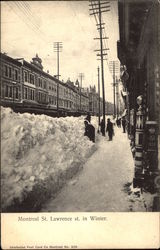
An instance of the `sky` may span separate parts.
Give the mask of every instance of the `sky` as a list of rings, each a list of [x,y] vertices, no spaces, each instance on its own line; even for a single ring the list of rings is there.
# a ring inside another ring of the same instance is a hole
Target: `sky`
[[[100,36],[96,25],[96,20],[89,10],[89,1],[5,1],[1,3],[1,31],[2,35],[1,44],[1,51],[6,53],[13,58],[24,58],[25,60],[30,62],[37,53],[42,60],[44,71],[48,70],[51,75],[57,75],[57,55],[54,51],[54,42],[62,42],[63,45],[62,52],[60,52],[60,80],[66,81],[69,77],[71,81],[80,80],[79,76],[80,72],[84,74],[84,78],[82,81],[82,86],[87,87],[90,85],[95,85],[97,89],[98,84],[97,67],[100,66],[100,61],[96,55],[98,53],[93,50],[101,49],[99,40],[95,40],[93,39]],[[107,101],[113,102],[112,77],[109,71],[109,61],[117,60],[117,41],[119,38],[117,4],[117,0],[112,0],[110,3],[110,11],[103,13],[103,22],[105,22],[105,35],[110,38],[105,41],[105,45],[108,49],[108,60],[104,60],[105,97]]]

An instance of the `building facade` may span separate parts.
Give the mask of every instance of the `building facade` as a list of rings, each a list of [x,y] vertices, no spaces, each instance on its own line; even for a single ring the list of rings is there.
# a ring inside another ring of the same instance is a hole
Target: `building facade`
[[[154,180],[158,174],[158,142],[159,136],[160,106],[160,5],[159,1],[150,0],[148,1],[129,1],[119,0],[118,3],[119,18],[120,40],[117,44],[118,50],[118,56],[121,63],[121,78],[123,85],[123,98],[125,102],[127,123],[128,127],[128,133],[130,137],[133,151],[135,151],[135,177],[134,179],[135,185],[144,185],[145,182],[148,185],[153,184]]]

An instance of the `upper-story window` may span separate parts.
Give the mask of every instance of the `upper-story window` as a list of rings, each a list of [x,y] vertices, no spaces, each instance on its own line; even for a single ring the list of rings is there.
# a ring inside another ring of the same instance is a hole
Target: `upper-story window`
[[[12,68],[6,65],[4,67],[4,75],[7,77],[12,78]]]
[[[28,74],[25,70],[24,72],[24,81],[27,82],[28,82]]]
[[[9,78],[12,78],[12,69],[13,68],[9,67]]]
[[[45,90],[46,88],[46,81],[45,80],[43,85]]]
[[[30,74],[29,78],[29,82],[32,84],[34,84],[34,75],[32,74]]]
[[[4,67],[5,70],[4,73],[7,78],[8,76],[8,68],[6,64]]]
[[[38,86],[42,88],[42,79],[40,78],[38,78]]]
[[[15,69],[15,80],[18,80],[18,71],[19,70]]]

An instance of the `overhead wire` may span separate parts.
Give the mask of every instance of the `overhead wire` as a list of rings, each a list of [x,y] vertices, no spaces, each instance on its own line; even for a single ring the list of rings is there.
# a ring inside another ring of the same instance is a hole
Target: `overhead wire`
[[[110,50],[108,50],[109,48],[108,43],[108,39],[103,39],[102,42],[104,49],[105,50],[107,51],[107,57],[106,55],[104,59],[107,61],[107,64],[109,72],[110,72],[108,60],[110,60],[111,54]],[[92,5],[93,14],[96,22],[96,26],[99,22],[99,18],[98,14],[94,13],[94,7],[96,7],[96,3],[97,4],[99,0],[97,1],[91,1],[91,7]],[[103,37],[107,37],[105,27],[103,30],[102,28],[102,33]],[[104,23],[104,20],[102,15],[102,23]],[[99,29],[98,32],[100,32]]]
[[[28,10],[28,7],[25,6],[23,2],[19,1],[19,2],[16,3],[25,11],[25,14],[28,15],[26,16],[30,18],[30,20],[35,27],[35,28],[39,29],[40,27],[40,25],[36,23],[38,22],[35,20],[35,16],[34,18],[31,12],[31,11]]]
[[[23,12],[23,13],[27,19],[33,27],[34,29],[40,33],[41,33],[39,29],[39,26],[35,23],[36,22],[32,20],[32,16],[30,13],[29,15],[26,9],[22,4],[21,6],[21,2],[18,2],[16,1],[14,2],[17,7],[18,7],[21,12]]]
[[[45,42],[46,42],[45,35],[42,34],[38,28],[33,22],[22,7],[16,2],[18,1],[14,1],[12,2],[6,1],[7,4],[18,17],[27,25],[30,30],[31,28],[33,32],[40,37],[41,37],[41,39]]]

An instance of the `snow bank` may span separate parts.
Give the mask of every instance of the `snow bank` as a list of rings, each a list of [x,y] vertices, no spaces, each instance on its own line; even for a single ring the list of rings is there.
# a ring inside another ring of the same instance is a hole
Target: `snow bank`
[[[2,151],[1,158],[1,171],[2,195],[2,210],[12,205],[16,202],[21,203],[26,198],[28,193],[32,192],[36,185],[43,185],[49,177],[57,186],[60,179],[63,175],[63,180],[68,169],[74,170],[74,168],[79,168],[85,162],[87,158],[95,149],[95,145],[88,138],[84,136],[84,117],[79,117],[53,118],[43,115],[37,115],[25,113],[21,114],[14,113],[10,108],[1,108],[1,147]],[[96,117],[93,121],[94,126],[96,123]]]

